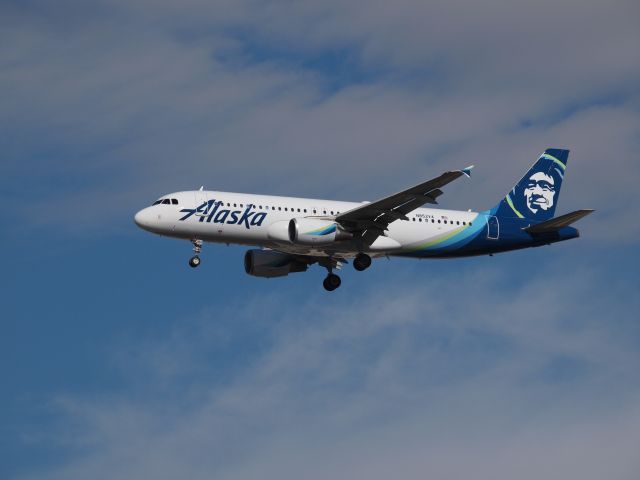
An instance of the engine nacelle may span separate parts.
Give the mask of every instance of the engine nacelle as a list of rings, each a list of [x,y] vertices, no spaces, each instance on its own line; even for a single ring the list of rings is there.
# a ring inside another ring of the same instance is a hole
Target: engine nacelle
[[[278,243],[283,243],[287,244],[290,242],[288,230],[289,226],[289,222],[285,220],[273,223],[269,226],[267,234],[269,239],[274,241]]]
[[[294,218],[289,223],[289,239],[292,243],[302,245],[328,245],[337,241],[346,240],[353,238],[352,234],[343,230],[341,226],[334,221],[311,218]]]
[[[288,254],[275,251],[254,249],[246,251],[244,262],[245,270],[247,274],[258,277],[270,278],[286,276],[290,273],[307,271],[308,265],[305,263],[297,260],[292,256]]]

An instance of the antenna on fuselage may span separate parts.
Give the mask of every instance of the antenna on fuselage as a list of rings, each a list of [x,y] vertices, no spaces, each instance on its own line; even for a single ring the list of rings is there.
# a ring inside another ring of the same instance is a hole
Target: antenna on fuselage
[[[199,189],[199,191],[203,191],[204,187],[205,186],[201,186]]]

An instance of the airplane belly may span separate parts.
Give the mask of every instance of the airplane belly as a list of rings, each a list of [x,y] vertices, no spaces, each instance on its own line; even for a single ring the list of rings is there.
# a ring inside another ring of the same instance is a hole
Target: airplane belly
[[[398,250],[402,248],[402,245],[398,241],[393,238],[384,236],[379,236],[368,249],[368,251],[375,252],[381,252]]]

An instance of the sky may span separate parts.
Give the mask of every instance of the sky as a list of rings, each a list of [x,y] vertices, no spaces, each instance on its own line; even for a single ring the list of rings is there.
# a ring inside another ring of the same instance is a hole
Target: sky
[[[0,478],[22,480],[167,478],[216,479],[435,478],[519,479],[560,478],[635,480],[640,469],[640,333],[638,185],[640,181],[640,7],[637,1],[353,1],[200,0],[20,1],[0,1],[0,210],[4,220],[0,233]],[[472,179],[450,184],[439,201],[443,208],[484,210],[496,204],[546,148],[569,148],[571,153],[558,214],[585,207],[598,210],[578,224],[582,237],[567,243],[488,257],[441,261],[377,260],[366,273],[344,268],[342,288],[330,294],[322,290],[322,268],[271,281],[246,276],[242,263],[245,247],[205,245],[199,269],[189,269],[190,243],[153,236],[136,228],[132,216],[164,193],[199,188],[356,201],[373,200],[451,169],[476,164]]]

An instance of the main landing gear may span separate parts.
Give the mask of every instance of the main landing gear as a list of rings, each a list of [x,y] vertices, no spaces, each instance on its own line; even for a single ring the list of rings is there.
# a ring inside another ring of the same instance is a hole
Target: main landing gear
[[[323,283],[324,288],[328,291],[333,291],[337,289],[341,284],[341,280],[339,276],[335,274],[331,273],[330,272],[324,280]]]
[[[199,266],[201,262],[199,255],[201,252],[203,243],[202,240],[196,239],[192,240],[192,242],[194,247],[193,250],[195,254],[189,261],[189,266],[193,268],[195,268]]]
[[[341,262],[331,258],[319,263],[327,269],[328,273],[327,277],[324,279],[323,284],[324,288],[328,291],[333,291],[340,287],[341,283],[341,280],[339,276],[333,273],[334,268],[340,268],[342,264]],[[358,271],[363,271],[369,268],[372,264],[372,260],[370,256],[364,253],[358,253],[353,261],[354,268]]]
[[[354,259],[353,264],[354,268],[358,271],[363,271],[371,266],[372,260],[369,255],[363,253],[359,253]]]
[[[333,273],[334,268],[339,270],[342,266],[342,262],[339,260],[331,257],[327,257],[318,261],[319,265],[327,269],[328,274],[324,280],[323,285],[326,291],[333,291],[340,287],[341,283],[341,278],[337,275]]]

